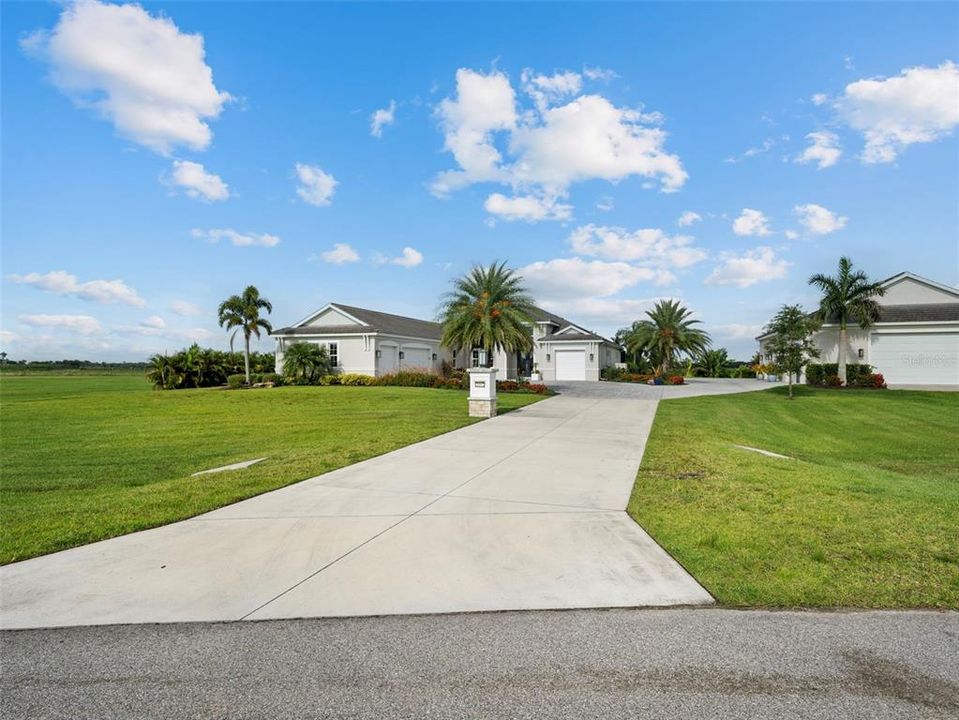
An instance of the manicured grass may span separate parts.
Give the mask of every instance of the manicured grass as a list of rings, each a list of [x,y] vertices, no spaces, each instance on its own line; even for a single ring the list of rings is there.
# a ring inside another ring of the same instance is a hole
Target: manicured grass
[[[295,387],[231,391],[216,389],[155,392],[141,376],[3,377],[0,381],[0,474],[0,563],[6,563],[182,519],[476,422],[467,417],[466,392],[396,387]],[[270,459],[245,470],[190,478],[192,472],[263,456]],[[502,394],[498,402],[502,412],[540,400],[536,395]]]
[[[959,394],[896,391],[814,390],[802,386],[793,402],[786,399],[783,388],[756,393],[662,401],[629,505],[629,513],[723,604],[737,606],[959,607]],[[735,448],[735,444],[765,449],[795,458],[783,461]]]

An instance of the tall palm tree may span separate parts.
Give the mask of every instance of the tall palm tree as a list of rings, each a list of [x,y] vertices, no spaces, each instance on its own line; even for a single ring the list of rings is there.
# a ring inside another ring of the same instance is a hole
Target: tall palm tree
[[[159,390],[170,389],[175,389],[182,380],[174,361],[170,356],[159,353],[151,356],[146,374],[146,379],[153,384],[154,388]]]
[[[837,323],[839,327],[838,374],[841,381],[846,384],[846,348],[848,344],[847,324],[853,319],[862,329],[866,329],[879,318],[879,305],[874,298],[883,296],[885,291],[880,283],[871,282],[863,271],[853,271],[853,263],[848,257],[840,257],[837,276],[833,277],[822,274],[815,274],[810,277],[808,282],[822,291],[818,319],[821,323]]]
[[[533,346],[531,325],[535,309],[532,299],[523,286],[521,277],[503,263],[494,262],[487,267],[476,265],[465,275],[453,280],[453,290],[444,295],[439,315],[443,328],[442,344],[446,347],[468,351],[477,347],[486,350],[487,366],[492,366],[494,349],[500,349],[509,352],[529,352]]]
[[[241,295],[234,295],[226,300],[219,306],[218,313],[219,324],[228,330],[236,328],[230,338],[231,351],[236,334],[242,332],[244,337],[244,359],[246,384],[250,384],[250,338],[254,335],[259,339],[261,329],[265,329],[269,334],[273,331],[270,322],[260,317],[260,311],[265,309],[268,314],[272,312],[272,304],[265,298],[261,297],[257,288],[251,285],[246,288]]]
[[[691,319],[691,311],[676,300],[661,300],[647,313],[648,319],[635,322],[627,339],[627,348],[629,352],[646,351],[660,362],[656,374],[665,374],[673,364],[677,354],[684,354],[692,357],[702,353],[708,348],[710,341],[709,335],[703,330],[693,327],[701,321]]]

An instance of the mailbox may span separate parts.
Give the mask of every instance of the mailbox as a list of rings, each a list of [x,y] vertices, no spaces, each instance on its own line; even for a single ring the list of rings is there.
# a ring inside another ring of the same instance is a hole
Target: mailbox
[[[469,417],[492,417],[496,415],[497,405],[496,378],[497,368],[476,367],[468,369],[469,383]]]

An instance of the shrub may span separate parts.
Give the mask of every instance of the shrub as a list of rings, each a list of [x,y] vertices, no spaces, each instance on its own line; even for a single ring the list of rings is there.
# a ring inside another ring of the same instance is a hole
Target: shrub
[[[441,389],[449,389],[458,390],[467,389],[462,380],[454,377],[446,378],[439,377],[435,380],[434,387]]]
[[[669,385],[682,385],[685,383],[683,375],[672,375],[667,378],[666,383]]]
[[[806,382],[811,385],[837,387],[837,385],[830,385],[829,376],[838,376],[838,363],[810,363],[805,367]],[[875,370],[871,365],[852,363],[847,365],[846,372],[847,376],[846,385],[852,387],[859,386],[863,383],[869,384],[869,378]]]
[[[384,375],[376,379],[375,384],[385,386],[422,387],[434,387],[440,377],[432,373],[417,371],[401,370],[397,372]]]
[[[370,386],[376,384],[376,379],[372,376],[363,374],[351,373],[335,376],[338,380],[338,384],[346,386]]]
[[[227,383],[228,387],[234,389],[242,387],[245,383],[245,374],[232,374],[227,377]]]
[[[536,384],[528,384],[525,386],[527,391],[534,394],[544,395],[551,393],[547,385],[538,383]]]
[[[513,381],[505,380],[503,381],[497,381],[497,390],[501,392],[514,392],[518,390],[520,386],[517,382]]]
[[[841,388],[843,385],[842,381],[838,375],[834,374],[830,374],[825,377],[824,383],[826,387],[835,388]]]
[[[860,386],[877,389],[886,389],[887,385],[882,374],[880,373],[871,373],[871,374],[860,380]]]
[[[262,383],[270,383],[277,386],[282,385],[283,379],[281,375],[274,373],[264,373],[262,376]]]
[[[327,374],[319,377],[316,383],[322,386],[340,385],[340,380],[339,376],[331,374]],[[308,380],[304,382],[298,382],[298,384],[310,384]]]
[[[624,376],[629,374],[627,370],[622,368],[618,368],[614,366],[609,366],[602,369],[600,375],[601,379],[609,381],[621,381]]]

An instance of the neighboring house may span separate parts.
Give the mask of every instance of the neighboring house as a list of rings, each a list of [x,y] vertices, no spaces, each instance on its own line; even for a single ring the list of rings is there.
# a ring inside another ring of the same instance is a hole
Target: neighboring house
[[[926,279],[909,272],[902,272],[882,282],[886,295],[875,299],[880,306],[880,319],[867,330],[863,330],[852,320],[847,326],[848,344],[846,351],[847,363],[867,363],[883,374],[888,384],[945,385],[959,385],[959,289]],[[822,357],[817,362],[838,363],[839,326],[827,321],[813,337]],[[768,359],[767,346],[769,335],[757,337],[764,360]]]
[[[363,374],[377,376],[404,369],[438,372],[444,359],[460,368],[485,364],[485,352],[477,348],[467,352],[444,348],[440,345],[442,326],[437,323],[334,303],[330,303],[293,326],[277,329],[272,334],[276,339],[276,370],[281,373],[285,350],[293,343],[306,341],[326,346],[335,372]],[[545,381],[599,380],[601,370],[620,361],[620,349],[615,343],[553,314],[537,309],[533,327],[534,350],[529,353],[494,352],[493,365],[498,368],[501,380],[530,376],[537,368]]]

